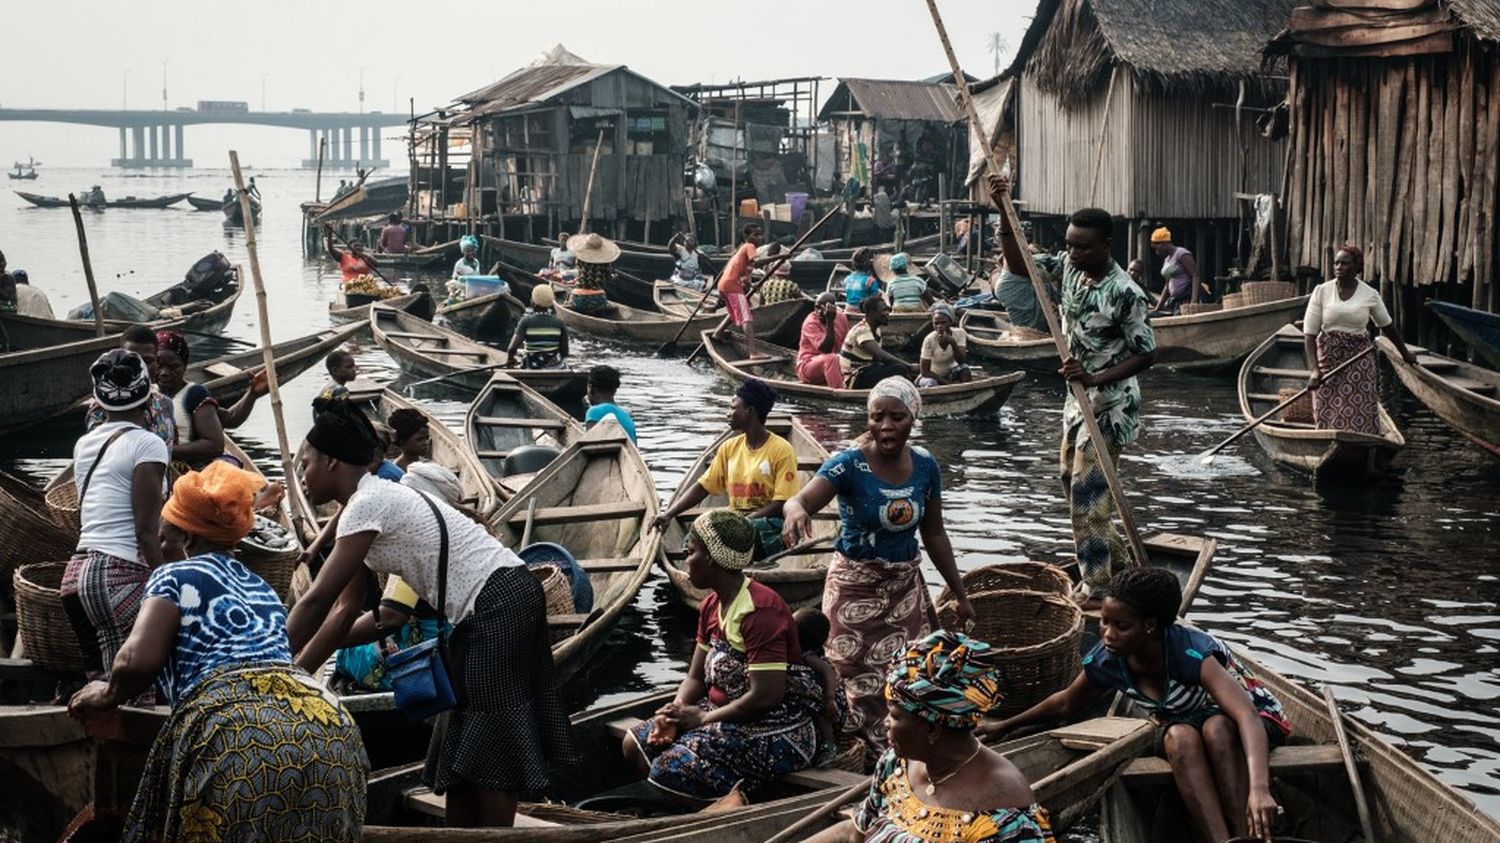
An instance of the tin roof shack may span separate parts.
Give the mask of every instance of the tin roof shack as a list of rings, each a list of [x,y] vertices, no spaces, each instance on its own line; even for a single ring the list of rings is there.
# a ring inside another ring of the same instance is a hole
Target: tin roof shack
[[[842,183],[854,178],[873,195],[876,187],[885,186],[889,194],[902,196],[910,203],[919,204],[953,197],[962,183],[968,157],[968,134],[964,115],[956,100],[956,89],[951,85],[924,82],[843,78],[817,116],[828,125],[834,139],[836,179]]]
[[[1262,48],[1285,24],[1295,0],[1042,0],[1006,75],[1016,79],[1017,193],[1032,214],[1065,215],[1085,206],[1101,207],[1127,222],[1130,259],[1146,254],[1147,221],[1169,223],[1179,244],[1195,251],[1206,276],[1230,262],[1239,207],[1236,192],[1272,192],[1280,185],[1280,144],[1264,140],[1255,132],[1254,116],[1281,99],[1282,84],[1261,74]]]
[[[1496,222],[1500,151],[1500,3],[1495,0],[1360,0],[1358,11],[1306,6],[1293,10],[1288,29],[1269,49],[1290,56],[1289,129],[1285,207],[1291,261],[1316,267],[1328,278],[1337,245],[1352,241],[1365,251],[1365,279],[1379,286],[1407,334],[1431,342],[1420,298],[1434,296],[1490,311],[1497,309]]]
[[[471,193],[477,186],[482,212],[547,218],[550,229],[576,230],[587,203],[592,223],[612,223],[616,237],[639,237],[650,224],[680,217],[684,210],[683,171],[689,124],[696,116],[697,106],[687,98],[620,65],[589,64],[559,49],[490,85],[457,98],[452,126],[470,126],[476,136],[470,171]],[[593,189],[589,196],[589,179],[596,145],[600,151]]]

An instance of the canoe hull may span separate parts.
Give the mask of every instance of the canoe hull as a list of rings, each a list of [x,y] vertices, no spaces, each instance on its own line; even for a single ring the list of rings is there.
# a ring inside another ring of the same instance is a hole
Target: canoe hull
[[[500,499],[505,502],[523,490],[536,474],[509,476],[504,473],[505,455],[516,448],[537,445],[563,450],[583,436],[585,428],[566,412],[526,385],[507,375],[495,374],[471,404],[465,419],[465,442],[487,473]],[[535,424],[525,424],[525,420],[533,420]]]
[[[1416,347],[1409,347],[1418,357],[1419,365],[1413,366],[1405,362],[1386,338],[1380,337],[1377,343],[1407,390],[1449,426],[1492,455],[1500,458],[1500,401],[1494,397],[1500,384],[1500,374],[1476,365],[1450,359]],[[1482,392],[1452,382],[1441,372],[1428,368],[1428,363],[1439,363],[1443,368],[1452,367],[1462,381],[1486,385],[1489,389]]]
[[[1454,304],[1430,300],[1426,304],[1467,346],[1491,368],[1500,369],[1500,315],[1484,312]]]

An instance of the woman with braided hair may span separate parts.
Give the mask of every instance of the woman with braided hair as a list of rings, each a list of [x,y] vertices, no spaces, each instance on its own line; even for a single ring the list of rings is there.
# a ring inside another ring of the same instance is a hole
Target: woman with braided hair
[[[1037,805],[1027,778],[1004,756],[981,745],[974,732],[985,711],[999,705],[1004,696],[991,646],[959,634],[940,630],[912,643],[891,661],[883,694],[891,705],[883,723],[891,746],[878,760],[868,796],[852,818],[810,839],[816,843],[944,843],[961,840],[971,843],[1053,843],[1047,812]]]
[[[1284,743],[1292,730],[1279,701],[1214,637],[1176,621],[1182,595],[1176,576],[1159,568],[1130,568],[1116,575],[1106,590],[1101,608],[1100,641],[1083,659],[1083,670],[1068,687],[1014,717],[979,727],[982,735],[996,737],[1020,726],[1068,719],[1105,695],[1118,690],[1158,722],[1158,749],[1171,763],[1177,788],[1201,838],[1214,841],[1246,836],[1268,839],[1281,810],[1270,793],[1269,748]]]
[[[744,516],[726,508],[700,514],[688,530],[686,563],[691,584],[708,592],[700,607],[696,647],[691,666],[674,699],[649,720],[635,727],[623,740],[623,753],[651,783],[683,801],[703,803],[728,795],[737,785],[750,792],[778,777],[810,766],[819,749],[815,718],[824,705],[823,685],[803,660],[797,629],[787,604],[774,590],[743,575],[755,549],[756,531]]]

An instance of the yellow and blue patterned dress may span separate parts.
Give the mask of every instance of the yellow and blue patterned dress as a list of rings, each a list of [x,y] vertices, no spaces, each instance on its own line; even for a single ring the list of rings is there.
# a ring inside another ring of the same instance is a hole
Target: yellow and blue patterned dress
[[[987,811],[969,812],[932,805],[919,799],[909,783],[905,763],[895,755],[895,750],[887,750],[877,763],[869,794],[855,815],[854,822],[865,843],[1054,843],[1046,810],[1035,804],[1027,808],[1001,808]]]

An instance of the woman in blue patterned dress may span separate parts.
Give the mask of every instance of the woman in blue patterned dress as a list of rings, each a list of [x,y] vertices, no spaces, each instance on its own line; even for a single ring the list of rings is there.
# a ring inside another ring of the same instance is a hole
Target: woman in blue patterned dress
[[[252,501],[264,480],[217,460],[179,479],[162,513],[164,544],[186,547],[189,559],[165,564],[152,572],[135,626],[116,657],[109,682],[92,682],[73,696],[69,712],[93,725],[154,682],[173,713],[153,745],[121,839],[128,841],[224,840],[357,841],[362,833],[368,764],[359,731],[336,697],[292,663],[282,603],[268,584],[227,553],[253,526]]]
[[[1170,761],[1177,787],[1201,838],[1217,841],[1246,836],[1267,839],[1281,810],[1270,793],[1269,749],[1284,743],[1292,730],[1279,701],[1217,638],[1176,622],[1182,595],[1176,576],[1162,569],[1132,568],[1114,576],[1101,607],[1100,642],[1084,657],[1084,669],[1071,685],[1016,716],[979,727],[982,734],[995,737],[1020,726],[1066,719],[1109,692],[1120,691],[1159,723],[1159,748]]]

